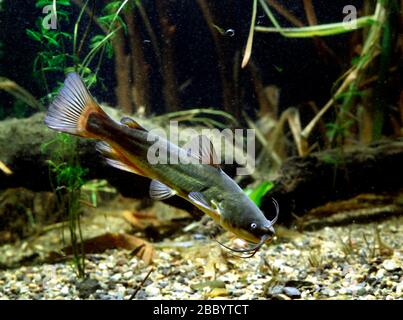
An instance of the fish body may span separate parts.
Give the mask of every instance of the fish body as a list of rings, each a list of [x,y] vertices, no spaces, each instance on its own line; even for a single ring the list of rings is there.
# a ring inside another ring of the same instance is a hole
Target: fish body
[[[64,86],[49,108],[45,122],[52,129],[88,138],[94,138],[101,141],[97,144],[97,148],[105,157],[107,162],[112,166],[153,179],[150,188],[150,195],[156,199],[161,200],[177,195],[189,201],[205,213],[212,217],[214,221],[243,239],[256,243],[261,242],[274,234],[273,225],[275,221],[268,220],[262,212],[234,181],[212,161],[215,155],[213,146],[205,136],[198,136],[198,142],[203,146],[210,144],[210,148],[198,148],[197,153],[193,150],[179,147],[165,139],[150,132],[143,128],[136,122],[129,118],[123,118],[120,123],[110,118],[93,99],[80,78],[76,73],[72,73],[67,76]],[[161,154],[167,155],[169,160],[177,159],[163,163],[150,161],[150,152],[153,148]]]

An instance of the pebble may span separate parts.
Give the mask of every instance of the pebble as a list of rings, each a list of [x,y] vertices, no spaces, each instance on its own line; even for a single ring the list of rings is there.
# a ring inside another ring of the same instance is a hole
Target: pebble
[[[107,265],[104,263],[100,263],[98,266],[99,269],[102,270],[106,270],[107,269]]]
[[[112,274],[111,279],[112,281],[117,282],[121,280],[122,276],[120,273],[117,273],[113,275]]]
[[[86,298],[88,297],[99,289],[101,288],[101,286],[97,279],[87,278],[82,281],[77,283],[76,286],[76,287],[79,292],[79,296],[82,298]]]
[[[396,287],[396,294],[400,297],[402,297],[403,295],[403,281],[401,281]]]
[[[124,273],[123,276],[124,279],[129,280],[133,278],[133,273],[132,271],[128,271]]]
[[[268,290],[270,295],[277,295],[283,293],[283,289],[285,289],[281,286],[275,286],[273,287]]]
[[[284,287],[283,289],[283,293],[289,297],[293,299],[297,299],[301,297],[301,293],[297,288],[291,287]]]
[[[60,294],[64,296],[68,295],[69,294],[69,290],[68,286],[63,286],[61,290],[60,289]]]
[[[264,298],[288,300],[293,299],[321,299],[325,298],[378,300],[383,299],[398,299],[402,297],[403,289],[400,253],[396,249],[393,256],[377,256],[370,259],[368,255],[360,256],[358,252],[365,253],[366,248],[362,238],[363,231],[372,232],[373,225],[357,225],[353,224],[349,226],[357,250],[346,259],[340,247],[340,238],[345,239],[349,231],[346,227],[336,227],[304,232],[293,243],[288,240],[281,239],[265,246],[256,256],[250,259],[237,259],[228,254],[210,254],[221,249],[214,243],[207,241],[196,241],[190,232],[171,241],[194,241],[196,246],[187,248],[176,249],[156,247],[155,269],[137,294],[135,299],[206,299],[210,290],[192,290],[191,284],[215,280],[223,281],[230,299],[260,299]],[[33,267],[29,266],[6,270],[0,270],[0,299],[128,299],[144,278],[149,269],[142,261],[125,250],[109,250],[105,253],[88,255],[86,263],[87,279],[78,279],[70,261],[50,265],[46,264]],[[312,269],[306,261],[313,244],[319,244],[322,268]],[[400,225],[395,223],[397,232],[392,238],[382,230],[382,240],[393,248],[403,248],[403,241],[397,236],[403,229]],[[2,258],[13,256],[9,253],[4,255],[4,246],[0,246],[0,263],[7,263]],[[14,248],[12,254],[20,254]],[[24,255],[32,253],[24,251]]]
[[[389,260],[385,260],[382,264],[383,268],[388,271],[393,271],[399,268],[399,267],[395,261],[391,259],[387,259]]]
[[[145,293],[149,296],[156,296],[160,293],[160,289],[154,286],[150,285],[145,288]]]

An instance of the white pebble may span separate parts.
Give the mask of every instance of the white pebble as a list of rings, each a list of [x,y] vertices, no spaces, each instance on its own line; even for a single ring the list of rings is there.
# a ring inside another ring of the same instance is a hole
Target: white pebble
[[[133,277],[133,273],[132,271],[128,271],[123,274],[123,278],[127,280],[131,279]]]
[[[63,289],[60,290],[60,294],[64,295],[68,295],[69,293],[69,289],[67,285],[61,288]]]
[[[403,281],[401,281],[396,287],[396,294],[401,297],[403,294]]]
[[[120,273],[117,273],[113,275],[112,274],[111,279],[112,281],[117,282],[121,280],[122,276]]]
[[[156,296],[160,293],[160,289],[156,287],[152,286],[149,286],[145,288],[145,291],[148,296]]]
[[[382,264],[383,268],[388,271],[392,271],[398,268],[398,267],[397,263],[393,260],[391,259],[387,259],[389,260],[385,260]]]
[[[102,270],[106,270],[107,269],[107,265],[104,263],[100,263],[98,266],[99,269]]]

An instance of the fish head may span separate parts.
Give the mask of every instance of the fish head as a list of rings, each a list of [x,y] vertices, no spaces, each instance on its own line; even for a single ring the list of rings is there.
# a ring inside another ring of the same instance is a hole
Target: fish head
[[[277,212],[276,218],[271,221],[265,217],[263,213],[247,195],[243,193],[234,193],[232,194],[224,195],[222,200],[219,203],[219,209],[221,213],[221,220],[224,227],[243,239],[256,243],[262,242],[262,239],[270,239],[276,234],[273,226],[277,219],[278,213],[278,206],[276,206]]]

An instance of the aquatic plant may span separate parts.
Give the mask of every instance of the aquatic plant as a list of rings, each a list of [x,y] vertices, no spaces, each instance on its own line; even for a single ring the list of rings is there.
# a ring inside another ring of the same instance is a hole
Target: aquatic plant
[[[89,87],[97,81],[97,75],[105,53],[108,58],[112,57],[111,41],[118,30],[125,27],[119,15],[127,1],[113,1],[105,5],[103,9],[104,15],[98,18],[97,23],[106,34],[96,35],[88,41],[89,29],[93,21],[89,21],[80,40],[78,32],[83,15],[87,8],[89,0],[85,2],[82,6],[72,32],[63,32],[60,26],[72,19],[72,12],[61,8],[71,7],[71,2],[67,0],[57,1],[57,22],[59,27],[55,29],[48,29],[43,26],[41,17],[37,20],[37,29],[27,29],[26,32],[28,37],[40,44],[41,49],[34,60],[33,67],[34,77],[40,79],[48,94],[41,100],[45,102],[52,100],[57,93],[60,85],[52,89],[48,79],[49,74],[67,73],[73,71],[78,71]],[[52,151],[48,161],[50,172],[55,176],[50,178],[54,185],[54,189],[59,198],[59,207],[64,210],[69,218],[68,224],[70,233],[74,264],[80,277],[85,276],[85,253],[82,245],[83,241],[80,221],[81,201],[81,189],[85,182],[84,178],[87,171],[80,164],[77,157],[77,139],[61,133],[54,139],[43,144],[43,152],[52,144]],[[97,201],[96,190],[105,186],[101,184],[87,185],[87,190],[91,190],[91,199],[94,206]],[[56,5],[55,1],[49,0],[38,0],[35,7],[41,8],[47,5]],[[72,41],[73,52],[66,51],[68,41]],[[98,60],[94,72],[90,67],[98,54]],[[93,1],[92,16],[94,11],[95,1]],[[87,54],[82,57],[84,50]],[[88,44],[86,49],[84,44]]]
[[[312,1],[303,1],[309,26],[307,26],[289,12],[280,4],[273,0],[258,0],[259,5],[274,27],[255,25],[255,31],[262,33],[276,33],[289,38],[313,38],[330,52],[320,37],[331,36],[363,29],[365,30],[362,50],[353,60],[349,69],[337,80],[331,97],[327,103],[320,109],[313,106],[316,114],[303,129],[301,125],[300,116],[297,110],[290,112],[286,109],[281,115],[280,120],[272,119],[277,123],[276,130],[276,139],[271,139],[271,143],[265,147],[272,153],[276,151],[274,147],[285,122],[287,119],[299,155],[306,155],[316,146],[310,146],[308,140],[311,134],[319,124],[324,127],[322,118],[332,106],[335,106],[335,120],[326,124],[324,140],[330,146],[344,146],[348,138],[353,138],[358,125],[360,133],[360,139],[365,142],[380,138],[385,117],[385,80],[392,62],[392,44],[396,37],[394,37],[396,25],[392,23],[394,12],[398,11],[398,5],[396,1],[386,1],[380,0],[375,3],[375,7],[369,3],[364,6],[367,12],[374,11],[364,16],[353,20],[320,25],[317,21]],[[297,27],[283,28],[277,20],[271,9],[271,7]],[[370,92],[379,98],[369,102],[364,99],[369,96],[369,92],[363,90],[367,84],[375,81],[376,85]],[[379,75],[373,75],[372,65],[378,67]],[[253,43],[251,38],[255,35],[250,31],[247,44]],[[358,104],[361,100],[368,105],[364,108]],[[367,115],[365,119],[359,117],[363,110]],[[245,51],[245,60],[252,53]],[[273,153],[273,160],[282,159]],[[256,10],[253,5],[252,21]],[[249,44],[248,51],[252,50]],[[365,131],[365,127],[371,128]]]
[[[316,248],[310,251],[309,250],[308,261],[309,265],[313,268],[317,270],[320,269],[322,269],[323,265],[323,257],[321,256],[321,252],[320,247],[318,248]]]
[[[341,250],[344,254],[346,258],[346,259],[350,259],[352,256],[356,254],[356,250],[357,250],[356,246],[352,239],[352,231],[349,227],[347,239],[345,241],[340,235],[336,235],[338,236],[338,240]]]
[[[97,207],[100,192],[112,193],[116,193],[115,189],[109,186],[106,180],[92,180],[84,183],[83,187],[82,185],[82,190],[84,194],[87,193],[89,198],[91,202],[90,206],[95,207]],[[84,203],[84,199],[80,202]],[[88,203],[89,202],[85,202],[87,205]]]
[[[85,254],[83,246],[83,239],[80,221],[81,209],[80,203],[81,195],[81,188],[85,182],[84,178],[88,170],[81,167],[77,159],[77,139],[73,138],[63,133],[56,135],[55,139],[45,143],[41,146],[42,152],[47,152],[48,148],[53,147],[48,162],[49,166],[50,180],[53,186],[54,191],[57,195],[59,210],[63,210],[68,218],[68,225],[70,233],[70,237],[73,256],[73,261],[79,277],[85,277]],[[63,239],[64,242],[64,233],[62,233]]]
[[[366,247],[365,254],[368,261],[370,263],[372,259],[379,257],[386,256],[392,256],[394,251],[393,248],[386,244],[382,238],[380,233],[380,229],[378,226],[374,226],[373,231],[373,238],[371,242],[370,240],[364,232],[362,236]]]
[[[88,39],[89,29],[94,20],[90,19],[80,40],[78,33],[84,12],[86,12],[89,0],[83,4],[77,19],[75,22],[73,31],[69,32],[62,31],[62,25],[67,24],[72,17],[72,11],[64,9],[71,6],[71,0],[65,0],[61,1],[57,1],[57,21],[58,27],[55,29],[44,28],[41,17],[37,19],[37,29],[26,29],[27,36],[41,45],[33,64],[34,76],[41,80],[41,84],[45,86],[47,93],[46,99],[49,101],[56,95],[60,85],[56,88],[51,88],[48,79],[48,75],[56,73],[67,73],[73,71],[78,71],[86,83],[90,88],[97,80],[97,75],[105,53],[109,59],[112,57],[113,51],[111,48],[111,42],[117,31],[125,27],[125,25],[119,15],[124,6],[127,1],[113,1],[104,6],[105,15],[97,18],[96,22],[104,34],[92,36],[92,39]],[[43,8],[44,6],[55,5],[54,0],[39,0],[36,4],[36,8]],[[97,64],[92,67],[92,62],[97,57],[97,53],[99,57]],[[72,52],[67,51],[68,43],[72,42]],[[93,14],[95,1],[90,14],[94,18]],[[81,57],[85,51],[86,55]]]
[[[249,197],[256,205],[260,207],[263,197],[274,187],[273,183],[269,181],[265,181],[260,184],[254,188],[249,188],[244,190],[245,192]]]

